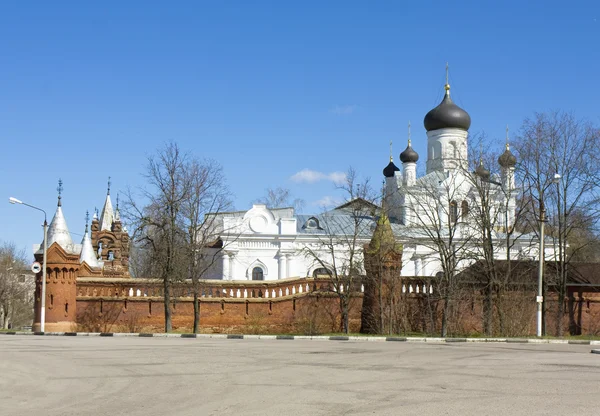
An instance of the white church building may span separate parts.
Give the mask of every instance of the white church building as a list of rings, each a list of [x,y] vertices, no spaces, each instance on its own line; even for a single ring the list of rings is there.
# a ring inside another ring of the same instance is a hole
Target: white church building
[[[329,243],[336,239],[335,256],[343,260],[348,254],[348,244],[338,243],[354,233],[358,236],[356,248],[362,256],[362,246],[370,241],[377,220],[384,210],[390,219],[392,228],[398,242],[403,244],[402,276],[434,276],[441,271],[440,258],[426,227],[439,227],[440,234],[453,232],[456,241],[472,241],[468,245],[473,253],[477,253],[477,228],[470,216],[481,201],[479,186],[485,186],[493,207],[491,215],[495,218],[493,242],[499,259],[514,258],[531,258],[537,255],[538,242],[535,235],[519,236],[507,251],[505,230],[513,228],[515,220],[515,181],[514,174],[516,159],[509,149],[508,140],[505,151],[498,159],[501,175],[491,175],[481,162],[474,172],[469,172],[468,132],[471,122],[469,114],[451,101],[450,87],[447,82],[444,97],[440,104],[425,115],[424,124],[427,134],[426,174],[417,178],[417,164],[419,156],[412,147],[409,134],[408,146],[400,155],[401,169],[394,164],[391,155],[389,164],[384,168],[385,188],[382,208],[365,204],[363,217],[357,230],[352,202],[317,215],[296,214],[293,208],[270,209],[263,205],[255,205],[248,211],[217,213],[222,244],[221,258],[208,278],[230,280],[274,280],[292,277],[304,277],[322,273],[323,263],[331,264],[333,260]],[[314,257],[306,254],[307,248],[318,253],[323,262],[315,262]],[[463,268],[477,259],[475,255],[459,263]],[[453,224],[452,232],[444,228],[445,224]]]

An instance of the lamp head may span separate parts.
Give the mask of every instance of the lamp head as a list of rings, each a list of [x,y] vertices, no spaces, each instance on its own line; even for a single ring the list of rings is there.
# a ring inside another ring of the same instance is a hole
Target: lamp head
[[[10,197],[9,200],[10,203],[13,204],[22,204],[24,203],[20,200],[16,198],[12,197]]]
[[[560,174],[556,173],[555,173],[553,181],[553,183],[558,184],[560,182],[561,176]]]

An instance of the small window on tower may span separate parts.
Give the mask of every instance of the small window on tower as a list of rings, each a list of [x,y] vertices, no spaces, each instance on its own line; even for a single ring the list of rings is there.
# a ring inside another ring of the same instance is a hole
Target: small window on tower
[[[468,217],[469,211],[469,206],[467,201],[465,200],[463,200],[461,206],[461,215],[462,219],[466,219]]]
[[[114,253],[113,251],[109,251],[108,254],[108,261],[110,261],[114,260]]]
[[[451,224],[453,224],[457,222],[458,218],[458,209],[456,201],[451,201],[450,204],[450,212],[449,219]]]

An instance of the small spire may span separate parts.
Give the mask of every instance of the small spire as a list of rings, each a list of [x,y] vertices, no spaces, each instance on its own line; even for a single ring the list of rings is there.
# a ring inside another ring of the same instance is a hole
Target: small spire
[[[108,178],[108,184],[107,195],[110,195],[111,179],[110,175]]]
[[[410,148],[411,144],[411,123],[409,120],[408,125],[408,145]]]
[[[446,82],[445,87],[446,93],[448,96],[450,92],[449,76],[449,65],[447,61],[446,66]]]
[[[119,194],[117,194],[116,203],[116,210],[119,210]]]
[[[509,128],[507,123],[506,128],[506,150],[509,150]]]
[[[88,230],[89,216],[89,212],[90,211],[86,210],[85,223],[85,231],[87,234]]]
[[[393,160],[392,142],[392,140],[390,140],[390,162],[394,161]],[[118,207],[118,202],[117,205]]]
[[[62,178],[61,180],[59,177],[57,190],[58,194],[58,206],[62,206],[62,202],[61,201],[62,197],[63,185]]]

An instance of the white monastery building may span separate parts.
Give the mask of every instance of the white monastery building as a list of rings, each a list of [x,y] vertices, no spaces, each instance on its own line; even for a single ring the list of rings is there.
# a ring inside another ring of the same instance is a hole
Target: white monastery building
[[[536,257],[537,239],[536,235],[519,235],[507,250],[505,231],[513,228],[515,217],[515,186],[514,171],[517,159],[510,151],[507,138],[506,149],[498,159],[501,175],[491,175],[481,161],[474,172],[469,172],[468,132],[471,122],[469,114],[451,101],[450,86],[446,83],[444,97],[440,104],[425,115],[424,124],[427,135],[426,175],[417,178],[418,155],[411,146],[409,125],[408,147],[400,154],[401,170],[393,163],[392,158],[383,171],[385,179],[385,191],[382,208],[360,200],[353,201],[324,213],[313,215],[296,214],[293,208],[268,209],[265,205],[254,205],[249,211],[216,213],[222,244],[221,259],[208,278],[230,280],[272,280],[321,274],[324,264],[332,264],[332,252],[335,253],[337,267],[347,259],[350,249],[347,239],[355,233],[358,238],[354,249],[362,255],[362,247],[369,242],[379,215],[386,215],[390,218],[392,229],[398,242],[404,244],[401,276],[436,276],[441,270],[439,252],[431,240],[432,231],[439,231],[438,235],[445,236],[452,234],[455,244],[462,244],[464,254],[458,264],[463,268],[476,260],[481,233],[472,217],[481,203],[483,194],[492,207],[490,215],[494,220],[494,250],[499,259]],[[356,226],[357,204],[360,205],[361,222]],[[307,255],[307,250],[317,254],[322,262],[317,262],[314,255]]]

